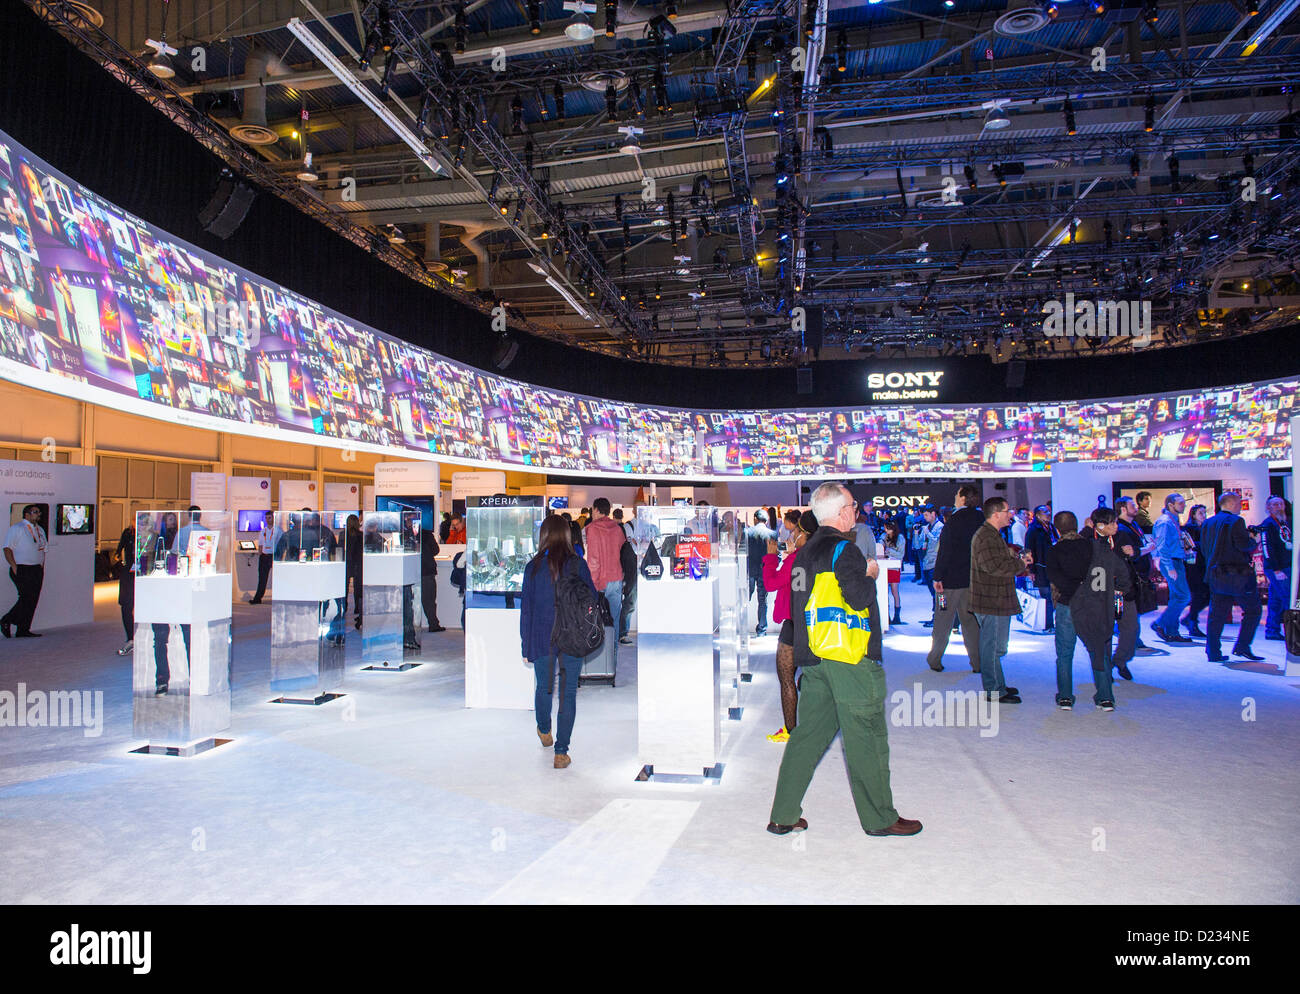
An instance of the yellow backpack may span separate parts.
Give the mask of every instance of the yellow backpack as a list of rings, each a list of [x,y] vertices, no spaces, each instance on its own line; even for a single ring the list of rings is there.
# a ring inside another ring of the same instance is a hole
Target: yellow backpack
[[[847,605],[833,571],[839,557],[848,543],[841,540],[833,553],[832,570],[817,574],[807,601],[804,616],[808,631],[809,648],[813,654],[820,658],[856,665],[866,655],[871,629],[867,611],[858,612]]]

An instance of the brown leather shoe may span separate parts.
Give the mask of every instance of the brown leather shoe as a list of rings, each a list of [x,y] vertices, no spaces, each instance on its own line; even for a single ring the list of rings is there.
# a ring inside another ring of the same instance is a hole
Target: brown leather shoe
[[[552,733],[544,733],[538,730],[537,733],[543,747],[551,747],[554,743],[554,739]]]
[[[900,817],[894,824],[884,829],[865,832],[870,836],[911,836],[919,833],[922,829],[922,823],[917,820],[911,820]]]
[[[571,760],[568,754],[564,754],[556,753],[554,757],[554,762],[553,764],[555,769],[565,769],[571,764]]]
[[[780,835],[788,834],[792,832],[799,832],[807,830],[808,826],[806,819],[800,818],[794,825],[779,825],[775,823],[770,823],[767,827],[767,831],[773,834]]]

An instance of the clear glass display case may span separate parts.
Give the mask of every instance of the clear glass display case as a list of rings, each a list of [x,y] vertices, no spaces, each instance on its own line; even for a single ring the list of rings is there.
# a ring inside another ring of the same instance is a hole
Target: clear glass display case
[[[226,574],[231,572],[232,514],[226,511],[157,510],[137,512],[135,524],[136,541],[133,571],[139,576],[174,576],[181,577]]]
[[[343,560],[346,537],[346,528],[336,530],[332,527],[334,515],[328,512],[297,511],[282,513],[276,516],[275,529],[273,540],[273,556],[276,562],[326,562]]]
[[[480,594],[522,594],[524,569],[537,553],[541,524],[547,513],[543,497],[470,498],[467,503],[466,522],[467,595]]]
[[[634,541],[642,567],[649,548],[652,544],[662,566],[661,580],[704,580],[710,575],[711,563],[718,556],[718,540],[723,527],[723,519],[716,508],[685,506],[642,506],[637,508],[637,516],[634,528]]]
[[[368,511],[363,516],[361,537],[363,593],[362,656],[367,669],[405,669],[418,664],[404,661],[408,654],[418,653],[421,647],[414,625],[414,603],[418,596],[421,577],[421,513],[415,510]]]
[[[420,552],[421,515],[419,511],[407,510],[403,511],[376,511],[366,512],[363,517],[362,530],[363,552],[366,556]]]

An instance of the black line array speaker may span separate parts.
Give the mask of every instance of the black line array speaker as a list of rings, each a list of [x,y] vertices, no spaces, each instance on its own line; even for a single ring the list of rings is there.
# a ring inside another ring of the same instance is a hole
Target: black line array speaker
[[[256,196],[256,191],[246,184],[239,182],[231,175],[224,172],[214,195],[198,215],[198,219],[204,230],[224,240],[229,238],[243,222]]]
[[[1008,389],[1018,389],[1024,386],[1026,367],[1025,362],[1016,360],[1008,362],[1006,378],[1005,384]]]
[[[801,366],[796,369],[797,387],[797,393],[803,395],[807,395],[813,392],[812,368],[808,366]]]
[[[514,360],[519,350],[519,342],[513,338],[503,336],[495,348],[492,357],[493,364],[498,370],[505,371]]]
[[[824,333],[824,313],[822,307],[805,307],[806,328],[805,333],[805,345],[816,357],[823,345]]]

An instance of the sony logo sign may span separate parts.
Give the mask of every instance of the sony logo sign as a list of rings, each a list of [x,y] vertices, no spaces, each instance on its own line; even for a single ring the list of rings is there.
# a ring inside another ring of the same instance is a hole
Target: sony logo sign
[[[944,371],[924,371],[922,372],[906,372],[872,373],[868,374],[868,388],[873,389],[913,387],[938,387]]]
[[[905,507],[924,506],[930,502],[929,495],[909,496],[898,496],[892,495],[886,496],[878,495],[873,497],[872,502],[873,507]]]

